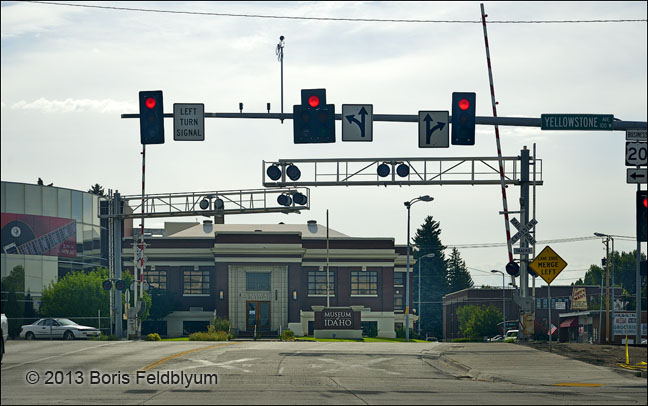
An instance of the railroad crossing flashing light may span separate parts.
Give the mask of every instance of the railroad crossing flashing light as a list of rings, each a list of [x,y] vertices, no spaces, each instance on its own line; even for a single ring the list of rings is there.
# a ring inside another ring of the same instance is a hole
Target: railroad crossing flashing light
[[[140,134],[141,138],[141,144],[164,144],[164,123],[163,100],[163,92],[159,91],[139,91]]]
[[[266,171],[267,176],[272,180],[275,181],[280,179],[282,171],[281,170],[278,166],[273,164],[274,165],[269,166],[267,170]]]
[[[293,105],[293,118],[294,144],[313,143],[335,143],[335,109],[333,104],[326,104],[326,89],[301,89],[301,105]]]
[[[410,169],[408,165],[403,163],[399,165],[398,166],[396,172],[401,177],[406,177],[409,175]]]
[[[384,163],[381,164],[377,166],[377,173],[380,177],[384,177],[388,176],[390,172],[390,168],[388,164]]]
[[[453,92],[452,97],[452,114],[451,137],[451,141],[453,145],[475,145],[475,134],[476,94],[468,92]]]
[[[506,272],[510,275],[514,277],[515,277],[519,276],[520,272],[520,270],[519,265],[515,262],[509,262],[506,266]]]

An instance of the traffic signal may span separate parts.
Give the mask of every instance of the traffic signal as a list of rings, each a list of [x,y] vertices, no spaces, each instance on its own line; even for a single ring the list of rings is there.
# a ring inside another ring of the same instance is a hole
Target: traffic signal
[[[335,113],[333,104],[326,104],[326,89],[301,89],[301,105],[293,105],[294,144],[313,143],[335,143]]]
[[[515,262],[509,262],[506,266],[505,268],[507,273],[512,276],[515,277],[519,276],[520,272],[520,268],[518,264]]]
[[[139,91],[140,126],[141,144],[164,144],[164,124],[163,101],[163,96],[162,91]]]
[[[452,97],[452,114],[451,139],[453,145],[475,145],[475,117],[476,111],[475,107],[476,97],[476,93],[458,92],[453,92]]]
[[[647,217],[647,199],[648,191],[636,191],[636,230],[637,240],[642,242],[646,242],[648,240],[647,236],[648,232]]]

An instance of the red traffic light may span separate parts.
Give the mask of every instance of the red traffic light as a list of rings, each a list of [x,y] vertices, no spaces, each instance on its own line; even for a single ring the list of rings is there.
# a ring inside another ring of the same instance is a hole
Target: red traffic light
[[[470,106],[470,102],[466,99],[461,99],[458,104],[458,105],[461,110],[467,110]]]
[[[646,197],[644,197],[643,202],[643,204],[644,208],[648,208],[648,198]]]
[[[319,106],[320,102],[320,98],[315,95],[313,95],[309,97],[308,101],[310,106],[314,108]]]
[[[150,97],[145,100],[145,104],[147,108],[152,109],[154,108],[156,104],[156,100],[154,98]]]

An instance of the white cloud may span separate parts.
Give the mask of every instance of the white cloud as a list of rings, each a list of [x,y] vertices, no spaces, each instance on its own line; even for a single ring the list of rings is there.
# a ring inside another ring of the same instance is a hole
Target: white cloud
[[[2,39],[21,36],[27,34],[34,34],[39,35],[69,24],[68,17],[82,13],[85,10],[74,7],[44,7],[41,5],[25,3],[18,3],[20,4],[3,5],[1,16],[1,35]]]
[[[45,98],[40,98],[31,102],[22,100],[13,104],[10,109],[27,110],[36,110],[48,113],[92,112],[101,113],[120,113],[126,111],[133,111],[137,109],[136,104],[131,102],[118,101],[110,99],[97,100],[89,99],[73,99],[69,98],[64,100],[49,100]],[[2,107],[6,107],[3,101]]]

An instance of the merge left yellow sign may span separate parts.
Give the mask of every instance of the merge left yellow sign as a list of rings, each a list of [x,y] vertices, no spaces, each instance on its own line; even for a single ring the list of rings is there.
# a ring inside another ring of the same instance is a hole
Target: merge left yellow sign
[[[534,260],[529,265],[533,271],[545,280],[549,285],[558,275],[568,264],[554,251],[547,245]]]

